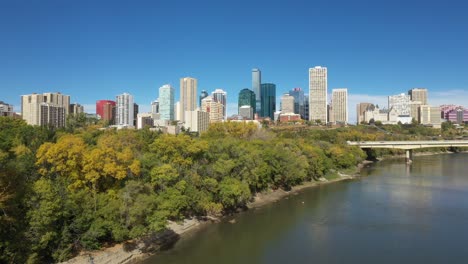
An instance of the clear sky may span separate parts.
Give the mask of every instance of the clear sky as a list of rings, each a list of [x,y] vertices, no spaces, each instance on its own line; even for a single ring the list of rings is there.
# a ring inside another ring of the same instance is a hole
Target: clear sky
[[[198,78],[199,92],[204,89],[210,92],[219,87],[228,92],[228,115],[236,113],[237,93],[244,88],[251,88],[251,68],[258,67],[262,72],[262,82],[277,83],[277,97],[295,87],[308,88],[308,68],[320,65],[328,67],[328,89],[347,87],[350,94],[350,120],[355,121],[355,102],[368,101],[384,104],[387,95],[402,93],[413,87],[425,87],[429,89],[429,102],[435,104],[452,102],[468,106],[468,4],[461,0],[429,1],[381,1],[377,0],[283,1],[191,1],[161,0],[145,1],[0,0],[0,99],[16,106],[14,111],[20,111],[20,95],[24,94],[60,91],[71,96],[71,101],[85,105],[88,112],[94,112],[94,101],[101,99],[115,99],[116,95],[125,92],[133,94],[137,103],[145,110],[149,109],[150,102],[158,97],[158,88],[168,82],[176,88],[176,102],[179,97],[179,78],[189,76]]]

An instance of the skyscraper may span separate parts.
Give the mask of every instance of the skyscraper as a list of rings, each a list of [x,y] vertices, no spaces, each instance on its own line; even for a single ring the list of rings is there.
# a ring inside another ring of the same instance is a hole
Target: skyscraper
[[[37,125],[42,126],[46,125],[50,126],[59,127],[64,126],[65,122],[65,118],[69,111],[70,100],[70,96],[59,93],[47,93],[39,94],[33,93],[33,94],[21,96],[21,107],[22,117],[28,124],[33,125]]]
[[[199,97],[199,106],[201,109],[201,101],[209,95],[207,91],[206,90],[202,90]]]
[[[222,104],[223,106],[223,119],[226,119],[227,115],[226,117],[227,98],[227,94],[224,90],[220,89],[216,89],[213,93],[212,91],[212,96],[214,100]]]
[[[338,123],[348,123],[348,92],[346,88],[342,88],[340,89],[333,89],[332,92],[332,104],[333,122]]]
[[[127,93],[123,93],[123,94],[116,96],[116,125],[123,126],[134,126],[134,101],[133,96]]]
[[[171,85],[167,84],[165,84],[159,88],[159,106],[160,120],[166,120],[170,121],[174,120],[174,89]]]
[[[421,102],[422,105],[427,105],[427,101],[428,95],[427,89],[423,88],[415,88],[408,91],[408,95],[410,96],[410,100],[413,101],[417,101]]]
[[[270,117],[272,121],[273,119],[274,121],[274,114],[276,110],[276,85],[271,83],[264,83],[266,84],[261,84],[261,91],[260,89],[261,97],[261,112],[260,116],[263,117]]]
[[[294,113],[294,97],[286,93],[281,97],[281,112],[282,114],[286,114],[286,113],[290,114]]]
[[[327,122],[327,68],[325,67],[317,66],[309,69],[309,120],[319,120],[322,122]]]
[[[253,111],[253,114],[255,114],[256,110],[256,100],[255,93],[251,90],[247,88],[243,88],[239,93],[238,104],[238,109],[239,109],[243,106],[250,106]]]
[[[222,103],[215,100],[212,96],[208,96],[202,100],[202,104],[201,109],[202,112],[206,112],[210,114],[209,119],[210,119],[210,123],[215,122],[219,122],[223,120],[223,109],[224,107]]]
[[[291,90],[290,89],[289,95],[293,96],[294,98],[294,113],[300,115],[302,119],[307,120],[305,114],[305,100],[304,91],[300,88],[295,88]]]
[[[196,109],[197,107],[197,79],[189,77],[185,77],[180,79],[180,105],[181,111],[180,109],[181,120],[179,120],[183,122],[185,117],[185,111],[192,111]]]
[[[252,91],[254,92],[256,100],[256,104],[255,109],[257,114],[261,115],[261,72],[258,68],[254,68],[253,70],[252,68]]]

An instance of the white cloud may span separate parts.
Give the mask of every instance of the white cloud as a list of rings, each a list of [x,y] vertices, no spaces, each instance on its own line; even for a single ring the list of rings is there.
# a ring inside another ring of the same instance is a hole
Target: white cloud
[[[468,89],[453,89],[451,90],[441,91],[437,92],[433,92],[429,91],[428,98],[428,103],[431,105],[437,106],[445,104],[451,104],[460,105],[466,107],[468,107]]]

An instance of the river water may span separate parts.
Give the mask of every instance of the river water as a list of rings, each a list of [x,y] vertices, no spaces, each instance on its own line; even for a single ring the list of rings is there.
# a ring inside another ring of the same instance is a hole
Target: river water
[[[225,222],[208,226],[178,241],[173,248],[159,253],[144,262],[145,264],[156,263],[198,263],[202,264],[221,263],[404,263],[468,263],[468,153],[415,157],[413,164],[409,167],[401,159],[383,161],[369,166],[362,171],[360,179],[311,188],[272,204],[236,215],[236,224]]]

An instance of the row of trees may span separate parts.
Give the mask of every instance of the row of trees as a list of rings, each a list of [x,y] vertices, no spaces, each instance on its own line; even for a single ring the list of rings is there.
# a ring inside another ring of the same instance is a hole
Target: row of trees
[[[82,120],[64,130],[59,131],[27,125],[21,120],[0,117],[0,262],[54,262],[66,260],[83,249],[96,249],[111,243],[120,242],[164,229],[168,220],[178,221],[188,217],[209,216],[217,217],[245,206],[257,192],[279,188],[288,189],[295,185],[325,177],[332,171],[352,168],[366,157],[365,153],[358,148],[346,145],[347,140],[379,140],[390,137],[372,127],[364,126],[328,130],[314,129],[258,129],[254,124],[232,123],[213,124],[208,131],[197,137],[187,134],[165,135],[147,130],[99,130],[95,123]]]

